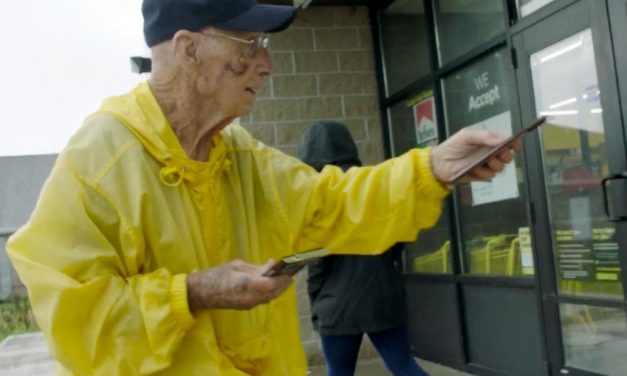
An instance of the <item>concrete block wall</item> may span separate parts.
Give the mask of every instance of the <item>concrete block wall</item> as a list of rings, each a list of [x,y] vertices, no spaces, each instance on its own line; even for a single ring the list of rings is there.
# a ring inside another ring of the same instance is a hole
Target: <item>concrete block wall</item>
[[[296,155],[297,145],[304,130],[318,120],[334,120],[346,123],[356,141],[364,164],[375,164],[383,159],[383,149],[371,33],[367,7],[312,7],[299,11],[296,21],[287,31],[271,35],[270,50],[274,65],[274,72],[264,85],[259,94],[251,115],[241,119],[241,123],[258,139],[291,155]]]
[[[258,97],[251,115],[241,119],[241,124],[260,140],[295,157],[298,143],[304,130],[318,120],[334,120],[346,123],[357,143],[362,161],[365,165],[379,163],[383,158],[383,148],[371,32],[367,7],[312,7],[300,11],[295,22],[287,31],[271,36],[270,47],[274,65],[274,72],[266,82]],[[310,366],[324,363],[318,334],[312,330],[310,319],[310,307],[306,292],[306,272],[301,272],[296,279],[299,305],[302,340]],[[359,358],[371,358],[377,354],[369,340],[364,339]]]

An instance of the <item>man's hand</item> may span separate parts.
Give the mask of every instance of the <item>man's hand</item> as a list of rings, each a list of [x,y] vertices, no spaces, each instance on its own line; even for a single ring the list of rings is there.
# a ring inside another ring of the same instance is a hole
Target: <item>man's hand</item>
[[[436,179],[443,183],[448,182],[455,173],[472,161],[472,156],[479,151],[486,151],[496,146],[506,138],[502,136],[486,130],[475,130],[464,128],[453,135],[432,150],[431,157],[431,165],[433,173]],[[503,170],[505,164],[509,163],[513,158],[513,149],[519,148],[521,143],[518,141],[511,145],[511,148],[504,150],[484,164],[473,169],[459,181],[488,180],[492,178],[499,172]]]
[[[271,259],[266,265],[256,265],[247,263],[241,260],[234,260],[216,267],[188,275],[187,282],[189,307],[191,311],[214,308],[245,309],[250,309],[258,305],[267,303],[278,296],[290,286],[293,280],[288,276],[265,277],[261,275],[274,263]]]

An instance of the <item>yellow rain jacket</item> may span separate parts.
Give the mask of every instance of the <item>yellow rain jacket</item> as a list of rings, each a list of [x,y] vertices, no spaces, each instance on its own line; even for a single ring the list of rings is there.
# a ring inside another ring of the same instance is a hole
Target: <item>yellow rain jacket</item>
[[[389,248],[394,242],[414,240],[418,230],[432,226],[440,215],[441,199],[448,193],[431,175],[428,150],[415,150],[374,167],[354,168],[345,173],[333,165],[318,173],[301,162],[254,140],[243,128],[232,124],[213,139],[208,162],[191,161],[185,154],[146,82],[127,95],[107,99],[100,110],[89,118],[59,156],[30,221],[9,240],[8,253],[28,289],[36,317],[63,374],[133,375],[137,374],[190,375],[306,375],[306,361],[300,340],[296,295],[293,287],[271,303],[248,310],[215,309],[190,314],[186,297],[186,274],[236,259],[256,263],[323,246],[336,253],[358,250],[373,254]]]

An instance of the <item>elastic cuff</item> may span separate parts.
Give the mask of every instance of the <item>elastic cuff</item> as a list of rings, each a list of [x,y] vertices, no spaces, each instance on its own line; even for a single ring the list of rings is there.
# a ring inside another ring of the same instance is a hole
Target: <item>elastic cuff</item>
[[[416,160],[417,158],[417,178],[422,191],[429,196],[435,198],[439,198],[441,199],[447,196],[450,192],[449,186],[438,181],[433,174],[430,161],[432,148],[424,148],[422,149],[414,149]]]
[[[180,274],[172,276],[170,287],[170,292],[173,312],[184,329],[191,327],[194,324],[195,320],[190,311],[188,303],[187,290],[187,274]]]

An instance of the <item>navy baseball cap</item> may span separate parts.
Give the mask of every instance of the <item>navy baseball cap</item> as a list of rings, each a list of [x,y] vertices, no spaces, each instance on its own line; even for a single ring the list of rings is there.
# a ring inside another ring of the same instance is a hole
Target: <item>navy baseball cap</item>
[[[210,26],[226,30],[237,31],[265,32],[270,33],[284,30],[291,24],[295,16],[295,10],[294,6],[260,4],[255,0],[143,0],[142,11],[144,19],[144,34],[147,45],[151,47],[164,41],[171,39],[178,30],[184,30],[197,31]]]

